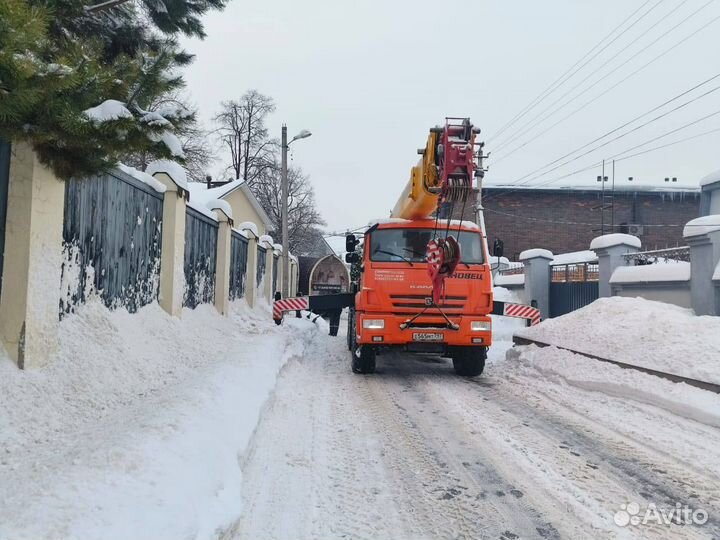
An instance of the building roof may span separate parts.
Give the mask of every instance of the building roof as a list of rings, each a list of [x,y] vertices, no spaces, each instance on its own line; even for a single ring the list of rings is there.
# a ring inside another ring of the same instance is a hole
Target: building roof
[[[229,195],[237,190],[241,190],[248,200],[260,218],[267,229],[273,228],[273,223],[252,192],[246,182],[242,179],[238,179],[218,187],[207,189],[206,183],[195,182],[189,183],[189,188],[191,199],[203,203],[217,199],[223,200]]]
[[[699,193],[701,187],[697,184],[690,184],[686,182],[657,182],[653,184],[629,181],[625,178],[621,181],[615,180],[614,192],[649,193]],[[520,185],[509,183],[483,183],[483,190],[515,190],[562,193],[590,191],[595,192],[604,190],[601,182],[593,181],[582,185],[572,184]],[[612,181],[607,181],[604,186],[605,191],[613,190]]]

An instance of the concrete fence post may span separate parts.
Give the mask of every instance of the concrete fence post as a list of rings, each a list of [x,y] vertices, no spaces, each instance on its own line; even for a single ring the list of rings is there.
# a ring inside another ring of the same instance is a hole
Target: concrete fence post
[[[256,282],[257,269],[258,259],[257,260],[258,252],[257,248],[258,242],[258,236],[250,229],[242,229],[248,238],[247,253],[247,260],[244,285],[244,296],[250,308],[254,308],[256,301],[256,293],[257,289]]]
[[[520,254],[519,259],[524,265],[524,274],[525,278],[524,287],[525,299],[539,309],[543,318],[548,318],[550,313],[549,284],[550,286],[550,264],[555,256],[550,251],[543,249],[532,249],[524,251]]]
[[[593,239],[590,245],[590,249],[596,252],[598,257],[599,275],[599,297],[608,297],[612,296],[612,292],[610,282],[610,278],[617,267],[627,265],[626,259],[623,255],[630,253],[635,253],[639,251],[641,246],[641,240],[635,236],[621,233],[614,233],[597,237]]]
[[[273,285],[272,281],[274,261],[274,253],[273,244],[266,241],[261,242],[266,249],[266,262],[264,280],[264,285],[263,296],[269,304],[272,304],[274,291],[273,290]]]
[[[0,297],[0,335],[10,357],[21,369],[42,367],[57,349],[62,265],[62,235],[64,214],[65,184],[55,176],[53,172],[40,163],[32,147],[24,143],[13,143],[10,161],[2,290]]]
[[[720,262],[720,215],[715,214],[698,218],[687,223],[683,231],[683,235],[690,248],[691,270],[690,290],[692,307],[697,315],[720,315],[720,296],[717,285],[720,281],[715,274]]]
[[[231,244],[232,226],[233,222],[232,217],[227,215],[221,208],[210,208],[216,212],[218,217],[218,227],[216,257],[216,265],[215,288],[214,304],[219,313],[225,316],[229,314],[230,265],[231,261]]]
[[[156,172],[153,177],[166,186],[163,201],[162,242],[160,275],[159,304],[170,316],[181,317],[185,285],[184,264],[186,216],[186,200],[187,192],[173,180],[171,176],[164,172]]]

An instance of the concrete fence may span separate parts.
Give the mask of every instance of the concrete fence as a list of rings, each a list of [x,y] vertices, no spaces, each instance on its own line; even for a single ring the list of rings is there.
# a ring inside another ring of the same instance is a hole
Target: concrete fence
[[[274,283],[282,284],[281,246],[274,244],[269,236],[258,236],[256,226],[233,214],[233,209],[224,201],[212,201],[203,205],[194,204],[183,181],[173,177],[172,170],[138,178],[119,170],[87,180],[62,182],[40,163],[28,144],[13,145],[10,159],[5,230],[4,262],[0,294],[0,337],[8,353],[21,369],[45,364],[57,347],[59,319],[95,293],[111,308],[125,308],[132,312],[155,300],[170,316],[181,317],[183,307],[193,308],[202,303],[212,303],[220,314],[228,315],[230,301],[244,297],[251,307],[262,301],[271,303],[275,290]],[[297,261],[290,255],[290,294],[297,294]],[[236,230],[234,217],[245,226]]]

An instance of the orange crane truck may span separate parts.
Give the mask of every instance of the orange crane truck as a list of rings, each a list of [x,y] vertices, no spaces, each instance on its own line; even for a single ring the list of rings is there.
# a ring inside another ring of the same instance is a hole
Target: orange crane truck
[[[372,222],[364,233],[362,242],[353,234],[346,236],[346,262],[351,263],[359,276],[352,293],[275,300],[273,317],[279,324],[285,311],[306,309],[320,313],[349,307],[347,335],[353,373],[374,373],[377,355],[392,350],[438,354],[451,358],[456,374],[464,376],[476,376],[482,373],[492,339],[492,322],[490,314],[519,316],[538,323],[540,315],[532,307],[493,301],[492,278],[486,238],[479,208],[476,221],[463,220],[464,214],[474,209],[474,179],[483,177],[483,143],[474,141],[479,131],[467,118],[447,118],[445,124],[431,129],[425,147],[418,150],[422,157],[411,170],[410,178],[389,218]],[[502,246],[497,246],[493,255],[502,256]],[[512,309],[518,309],[523,314],[513,314]],[[451,219],[456,213],[461,219]]]

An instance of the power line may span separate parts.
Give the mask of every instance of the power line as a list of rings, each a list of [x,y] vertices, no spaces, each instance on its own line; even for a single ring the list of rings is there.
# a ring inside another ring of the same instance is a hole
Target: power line
[[[633,71],[619,81],[556,122],[527,141],[499,158],[493,163],[498,163],[523,148],[561,123],[573,116],[605,95],[661,58],[693,37],[706,28],[720,19],[720,15],[718,15],[696,30],[661,53],[639,68]]]
[[[604,37],[581,58],[549,86],[527,105],[498,131],[486,141],[496,138],[523,116],[537,104],[541,102],[556,89],[555,84],[560,83],[557,87],[561,86],[567,79],[563,80],[570,72],[606,40],[648,4],[652,0],[647,0],[643,4],[632,13],[608,34]],[[572,72],[568,78],[570,78],[588,63],[581,65],[576,71]],[[597,53],[598,54],[607,48],[612,42],[607,45],[607,46]]]
[[[503,215],[517,219],[530,221],[556,224],[563,225],[572,225],[597,226],[597,223],[596,223],[556,220],[541,218],[537,218],[491,209],[484,209],[484,211],[496,214]],[[686,223],[684,224],[643,224],[642,227],[691,227],[700,226],[704,227],[711,226],[711,227],[720,226],[720,223],[716,224],[709,224],[705,223],[699,224]],[[618,224],[616,225],[606,225],[609,227],[622,227],[623,225]]]
[[[678,99],[688,94],[710,82],[720,77],[719,73],[699,83],[687,90],[677,95],[648,111],[638,116],[616,128],[598,137],[578,148],[538,168],[522,177],[517,180],[518,182],[562,160],[579,151],[628,126],[641,118],[658,110]]]
[[[562,158],[557,159],[549,164],[539,168],[532,172],[525,175],[513,183],[516,185],[524,185],[546,174],[554,171],[562,167],[598,150],[659,120],[719,90],[720,86],[716,86],[710,90],[671,109],[601,144],[596,146],[577,156],[561,163],[550,169],[546,170],[537,176],[532,176],[536,173],[561,160]],[[611,134],[616,132],[637,120],[655,111],[668,103],[678,98],[676,97],[630,121],[587,144],[565,155],[567,157],[585,148],[594,142],[604,138]],[[705,82],[708,82],[720,76],[719,74]],[[690,91],[685,91],[680,96],[687,94]]]
[[[496,152],[515,141],[540,124],[592,89],[600,81],[616,72],[677,28],[710,4],[714,0],[708,0],[708,2],[686,17],[677,24],[659,36],[650,43],[638,51],[608,73],[594,82],[582,91],[542,118],[540,117],[557,104],[628,49],[682,7],[689,0],[684,0],[636,38],[612,56],[538,114],[526,123],[520,129],[500,143],[496,148]]]
[[[622,157],[625,154],[687,127],[705,119],[706,118],[702,118],[687,125],[635,146],[608,158],[606,160],[614,159],[617,161],[622,161],[688,141],[712,134],[720,131],[720,127],[682,139],[655,147],[630,155]],[[588,166],[581,168],[544,182],[530,186],[533,189],[549,185],[558,181],[598,167],[602,164],[601,160]],[[483,197],[483,202],[494,200],[522,190],[526,188],[515,188],[508,191],[487,197]],[[720,114],[720,110],[707,116],[712,116]]]

